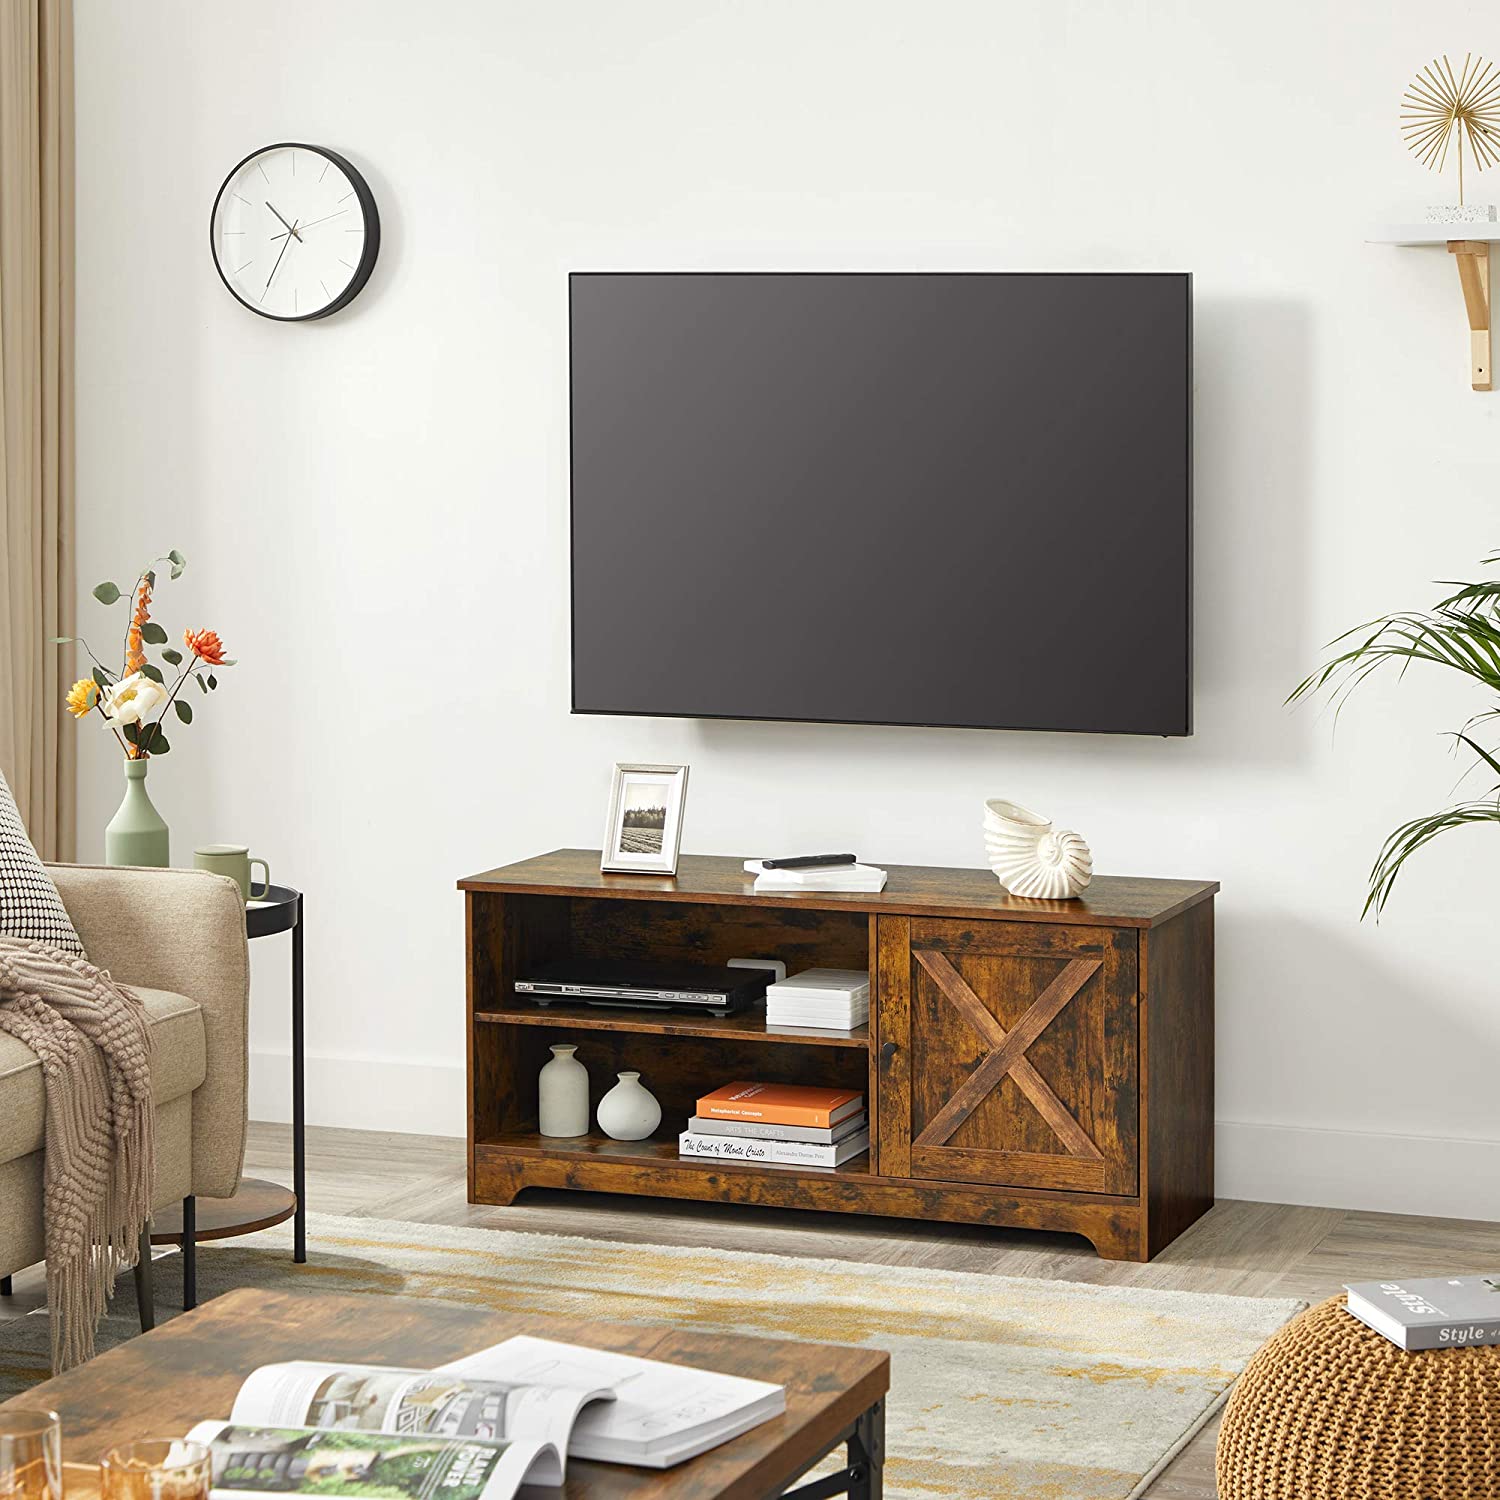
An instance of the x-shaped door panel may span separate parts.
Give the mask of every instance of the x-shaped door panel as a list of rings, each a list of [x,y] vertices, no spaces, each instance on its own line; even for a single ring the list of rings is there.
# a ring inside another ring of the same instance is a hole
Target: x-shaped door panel
[[[980,1103],[1008,1074],[1060,1138],[1070,1156],[1100,1161],[1103,1154],[1024,1054],[1063,1008],[1101,967],[1099,959],[1072,959],[1036,999],[1008,1033],[968,985],[944,953],[934,950],[914,950],[913,956],[966,1021],[993,1049],[914,1140],[914,1147],[943,1146]]]
[[[878,927],[877,1043],[877,1171],[893,1177],[1084,1193],[1133,1195],[1138,1186],[1138,1084],[1137,945],[1135,932],[1068,924],[881,917]]]

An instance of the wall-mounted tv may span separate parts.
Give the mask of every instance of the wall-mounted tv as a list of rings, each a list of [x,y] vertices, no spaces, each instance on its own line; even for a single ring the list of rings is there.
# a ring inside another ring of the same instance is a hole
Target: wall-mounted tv
[[[1191,732],[1191,276],[1184,273],[588,273],[570,277],[573,708],[575,712],[1177,735]]]

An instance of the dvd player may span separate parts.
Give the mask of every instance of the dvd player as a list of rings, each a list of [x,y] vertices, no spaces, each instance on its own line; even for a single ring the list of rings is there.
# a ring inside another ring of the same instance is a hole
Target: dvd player
[[[514,982],[516,997],[544,1007],[557,1001],[603,1006],[706,1011],[720,1017],[742,1010],[765,996],[767,986],[775,976],[771,970],[706,966],[687,963],[622,960],[562,959],[537,965]]]

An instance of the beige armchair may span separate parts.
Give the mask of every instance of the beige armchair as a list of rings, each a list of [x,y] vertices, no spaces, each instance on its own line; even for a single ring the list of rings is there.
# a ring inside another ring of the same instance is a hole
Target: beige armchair
[[[247,1017],[249,970],[243,901],[235,882],[216,875],[185,869],[123,869],[61,865],[48,867],[90,960],[139,993],[145,1002],[155,1047],[153,1075],[157,1107],[155,1208],[182,1201],[190,1223],[194,1197],[230,1197],[238,1187],[242,1168],[247,1116]],[[45,1104],[40,1061],[29,1048],[0,1032],[0,1295],[10,1292],[10,1275],[44,1259],[42,1196]],[[144,1322],[150,1326],[149,1258],[137,1280]]]

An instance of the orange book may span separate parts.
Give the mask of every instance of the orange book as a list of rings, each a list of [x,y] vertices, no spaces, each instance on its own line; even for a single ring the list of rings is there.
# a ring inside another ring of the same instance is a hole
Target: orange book
[[[828,1128],[863,1110],[865,1097],[860,1092],[825,1087],[747,1082],[740,1081],[728,1084],[697,1099],[697,1113],[699,1117]]]

